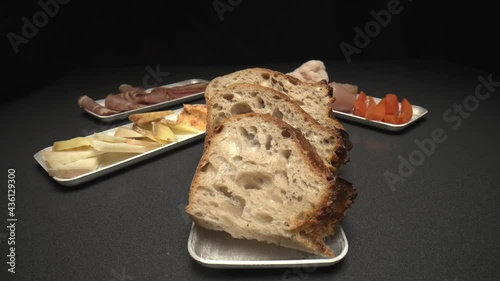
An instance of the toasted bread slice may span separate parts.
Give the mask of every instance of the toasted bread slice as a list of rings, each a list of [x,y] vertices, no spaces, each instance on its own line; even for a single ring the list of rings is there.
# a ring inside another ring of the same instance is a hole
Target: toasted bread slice
[[[336,100],[332,97],[332,88],[324,81],[316,83],[303,82],[296,78],[274,70],[263,68],[249,68],[215,78],[210,82],[205,91],[205,99],[208,100],[219,91],[220,91],[232,84],[239,83],[250,83],[272,88],[287,95],[301,106],[307,112],[319,122],[324,127],[333,131],[342,141],[342,145],[345,149],[346,153],[342,158],[344,162],[349,161],[347,153],[352,147],[348,134],[342,125],[332,114],[330,104]]]
[[[236,83],[222,89],[213,95],[207,102],[207,140],[211,136],[213,129],[222,123],[223,121],[231,116],[251,112],[270,114],[284,121],[300,131],[313,146],[316,151],[322,158],[328,168],[334,172],[339,168],[343,161],[342,156],[346,154],[345,149],[342,145],[342,140],[336,134],[322,126],[312,117],[286,95],[273,89],[255,84],[241,83]]]
[[[170,115],[174,113],[174,111],[170,110],[166,110],[162,111],[149,112],[141,113],[136,113],[129,115],[128,119],[134,123],[134,124],[139,125],[146,124],[162,119],[166,116]]]
[[[230,117],[213,130],[212,136],[208,139],[190,187],[189,203],[185,210],[198,225],[212,230],[225,231],[235,238],[256,240],[275,244],[326,257],[332,257],[336,254],[325,244],[324,238],[332,234],[335,225],[341,221],[356,197],[356,192],[352,184],[339,178],[334,178],[312,146],[299,131],[281,120],[268,114],[248,113]]]

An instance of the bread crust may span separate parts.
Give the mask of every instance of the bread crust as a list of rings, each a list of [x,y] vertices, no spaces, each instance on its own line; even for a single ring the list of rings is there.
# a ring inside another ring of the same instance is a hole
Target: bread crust
[[[344,147],[342,145],[342,139],[339,139],[338,134],[320,125],[316,119],[315,119],[288,96],[271,88],[265,87],[257,84],[243,83],[236,83],[230,85],[224,89],[212,95],[211,99],[207,101],[207,121],[206,138],[211,138],[216,116],[222,110],[218,108],[214,110],[214,107],[219,106],[220,108],[220,99],[224,99],[224,95],[232,95],[235,93],[246,93],[251,92],[256,94],[256,97],[263,98],[264,103],[270,100],[278,100],[293,112],[298,115],[302,116],[305,122],[309,124],[308,129],[311,129],[317,132],[321,132],[334,138],[336,142],[333,148],[335,154],[325,155],[328,167],[332,172],[336,172],[340,165],[344,163],[343,161],[346,154]],[[261,113],[266,112],[270,114],[272,113],[272,109],[267,106],[263,109],[250,108]],[[231,110],[228,108],[224,108],[226,112]],[[295,129],[297,124],[291,124]]]
[[[322,179],[322,185],[326,187],[321,191],[319,203],[299,217],[292,218],[290,228],[290,232],[292,236],[285,246],[289,245],[299,246],[305,251],[332,258],[334,254],[324,242],[324,238],[329,235],[333,234],[334,226],[340,222],[345,215],[345,211],[352,205],[357,194],[352,184],[338,177],[334,178],[322,159],[307,139],[303,136],[301,132],[280,119],[267,114],[251,113],[246,113],[233,116],[227,119],[220,125],[213,129],[212,137],[206,140],[206,147],[197,167],[190,187],[189,198],[189,205],[185,207],[187,214],[198,224],[209,229],[220,230],[216,225],[212,225],[196,217],[191,210],[191,203],[195,201],[194,197],[200,185],[200,176],[202,171],[209,161],[208,157],[211,151],[219,148],[211,146],[216,144],[224,131],[227,124],[232,121],[250,118],[260,118],[259,122],[273,122],[279,126],[279,128],[288,132],[293,140],[300,148],[298,151],[307,159],[303,164],[309,166],[312,173],[311,177],[317,179]]]
[[[345,216],[345,212],[351,207],[357,197],[357,192],[351,183],[339,177],[330,180],[331,184],[329,188],[324,191],[321,202],[307,214],[303,215],[300,219],[295,219],[292,228],[296,231],[300,232],[303,231],[317,243],[319,247],[324,244],[323,241],[325,237],[334,234],[334,229],[336,225],[340,223]],[[329,250],[327,247],[325,254],[328,254]]]
[[[215,78],[210,82],[205,91],[205,98],[208,102],[211,97],[221,89],[225,88],[235,83],[243,82],[252,83],[274,88],[285,94],[287,90],[284,87],[287,82],[298,88],[309,89],[321,88],[324,94],[321,102],[324,109],[321,113],[321,120],[318,120],[322,125],[337,135],[341,143],[340,147],[336,154],[343,164],[349,162],[348,151],[352,149],[352,144],[349,139],[349,135],[343,126],[332,114],[329,104],[334,102],[333,93],[333,89],[326,81],[322,81],[313,83],[308,82],[304,82],[292,76],[280,72],[265,68],[249,68]],[[306,96],[296,97],[291,98],[299,102],[303,102]]]

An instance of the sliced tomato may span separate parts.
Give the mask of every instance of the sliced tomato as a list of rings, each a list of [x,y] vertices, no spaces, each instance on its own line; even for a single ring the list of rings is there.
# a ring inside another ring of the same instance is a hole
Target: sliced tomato
[[[397,95],[396,95],[392,93],[388,93],[385,97],[386,101],[386,115],[392,115],[397,116],[399,109],[398,99]]]
[[[404,97],[401,103],[401,111],[397,119],[397,123],[400,124],[404,124],[410,121],[413,115],[413,111],[411,103],[405,98]]]
[[[358,96],[354,104],[354,107],[353,114],[361,117],[365,117],[366,113],[366,104],[367,98],[366,94],[362,91],[361,91]]]
[[[389,123],[392,124],[398,124],[396,123],[397,121],[397,117],[396,115],[386,114],[384,117],[383,122]],[[387,104],[386,105],[387,107]]]
[[[386,109],[386,101],[384,97],[378,104],[374,101],[372,97],[370,97],[369,103],[366,114],[366,119],[376,121],[382,121],[385,115]]]

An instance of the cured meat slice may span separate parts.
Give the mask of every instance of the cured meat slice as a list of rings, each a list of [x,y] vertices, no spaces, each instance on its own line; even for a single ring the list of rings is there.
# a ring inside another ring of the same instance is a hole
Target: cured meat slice
[[[136,109],[142,107],[142,105],[129,101],[123,98],[119,95],[112,94],[108,94],[106,97],[105,102],[105,107],[113,110],[120,111],[126,111]]]
[[[146,94],[146,92],[144,89],[136,87],[134,87],[128,84],[123,84],[119,86],[119,89],[120,93],[126,93],[128,92],[134,94],[136,93],[141,94]]]
[[[89,97],[85,95],[83,95],[78,98],[78,104],[82,107],[89,111],[99,115],[106,116],[118,113],[120,112],[105,107],[99,104]]]
[[[203,92],[206,88],[208,84],[204,82],[200,82],[200,83],[191,84],[182,86],[170,87],[166,87],[169,97],[170,95],[171,99],[175,99],[191,95],[197,93]]]

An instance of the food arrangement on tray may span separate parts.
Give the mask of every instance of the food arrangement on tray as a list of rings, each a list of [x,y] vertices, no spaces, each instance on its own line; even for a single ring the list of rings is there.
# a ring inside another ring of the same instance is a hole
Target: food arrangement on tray
[[[333,96],[335,100],[331,105],[333,113],[337,117],[374,127],[393,131],[397,131],[405,128],[415,121],[422,117],[427,113],[426,109],[416,105],[412,105],[406,97],[400,97],[396,94],[392,93],[387,93],[383,98],[378,98],[368,95],[363,91],[358,91],[358,86],[344,83],[329,82],[329,84],[332,88]]]
[[[130,114],[150,111],[154,111],[188,102],[199,98],[203,98],[204,91],[209,81],[201,79],[191,79],[148,89],[145,89],[127,84],[123,84],[119,86],[116,93],[107,94],[104,99],[95,100],[86,95],[79,96],[77,101],[79,106],[92,116],[101,120],[109,122],[122,119],[126,119]]]
[[[196,105],[184,104],[182,108],[174,110],[156,111],[144,113],[136,113],[129,116],[131,123],[87,136],[71,138],[71,139],[55,141],[52,146],[44,149],[35,154],[35,159],[44,167],[48,174],[56,179],[61,183],[72,185],[83,182],[82,177],[93,178],[111,171],[110,167],[116,169],[168,150],[203,136],[205,132],[206,106],[202,104]]]
[[[203,151],[189,187],[189,201],[185,210],[193,222],[188,243],[189,254],[202,265],[212,267],[274,267],[296,265],[331,265],[341,260],[347,254],[348,242],[341,223],[357,198],[357,190],[351,182],[337,175],[343,166],[349,162],[349,153],[352,148],[348,133],[337,117],[384,129],[401,130],[428,113],[424,108],[411,104],[407,98],[389,92],[381,98],[369,96],[356,85],[329,81],[324,63],[312,59],[288,74],[265,68],[247,68],[217,77],[210,81],[193,79],[149,89],[122,84],[116,94],[108,94],[105,99],[95,100],[85,95],[78,97],[78,104],[88,113],[104,121],[128,118],[132,123],[91,135],[58,141],[35,154],[35,158],[48,174],[63,185],[76,185],[160,153],[205,137]],[[207,105],[183,103],[186,98],[204,97]],[[171,110],[158,110],[182,102],[182,108]]]
[[[325,81],[307,82],[274,70],[262,68],[249,68],[217,77],[210,82],[205,91],[207,106],[207,129],[205,147],[190,187],[189,202],[185,210],[193,220],[196,226],[228,234],[234,239],[259,241],[271,247],[276,246],[304,254],[302,260],[298,260],[296,254],[291,263],[300,264],[306,262],[332,264],[343,253],[334,251],[326,241],[339,231],[341,222],[357,196],[357,192],[352,183],[338,176],[338,172],[348,160],[348,153],[352,146],[348,134],[342,124],[331,115],[331,88]],[[249,260],[228,260],[200,259],[196,251],[191,250],[192,257],[204,265],[236,266],[242,262],[250,266]],[[287,264],[292,255],[288,254],[279,260]],[[194,249],[196,245],[191,240],[189,246]],[[192,233],[198,241],[203,239]],[[258,259],[254,263],[267,261]],[[267,263],[271,267],[277,263]],[[311,77],[306,72],[303,76]]]

